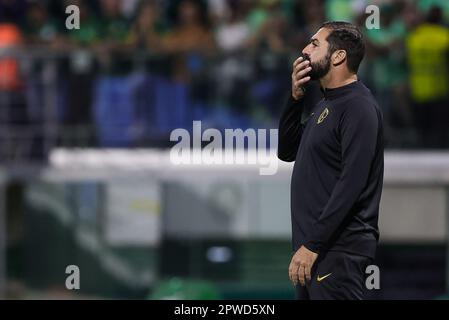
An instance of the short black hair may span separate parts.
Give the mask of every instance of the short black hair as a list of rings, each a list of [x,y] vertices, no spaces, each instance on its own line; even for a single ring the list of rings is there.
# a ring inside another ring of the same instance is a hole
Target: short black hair
[[[347,64],[348,68],[351,72],[356,73],[363,58],[365,53],[365,47],[363,34],[358,27],[351,23],[339,21],[324,22],[320,28],[325,28],[331,31],[326,40],[328,41],[329,45],[328,53],[330,55],[337,50],[346,50]]]

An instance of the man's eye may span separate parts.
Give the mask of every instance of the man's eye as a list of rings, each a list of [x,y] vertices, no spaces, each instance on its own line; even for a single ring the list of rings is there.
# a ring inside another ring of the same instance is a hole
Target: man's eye
[[[313,46],[316,47],[317,47],[316,43],[312,43]]]

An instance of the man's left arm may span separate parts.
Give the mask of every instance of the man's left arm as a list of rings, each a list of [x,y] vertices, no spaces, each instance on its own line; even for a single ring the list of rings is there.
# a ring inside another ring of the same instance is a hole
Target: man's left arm
[[[377,146],[377,140],[380,120],[374,107],[355,106],[347,110],[342,116],[340,123],[341,144],[342,152],[342,169],[341,174],[333,190],[330,198],[317,221],[316,221],[304,246],[317,254],[322,248],[326,246],[331,238],[348,215],[365,187],[367,183],[373,160]],[[370,103],[364,101],[361,103]]]

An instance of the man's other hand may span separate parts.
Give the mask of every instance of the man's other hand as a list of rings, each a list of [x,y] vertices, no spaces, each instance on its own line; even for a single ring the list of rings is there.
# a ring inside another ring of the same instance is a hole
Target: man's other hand
[[[312,267],[318,256],[318,254],[309,250],[305,247],[301,246],[293,256],[289,268],[289,277],[295,286],[299,282],[303,286],[306,284],[306,278],[309,282],[311,279],[311,271]]]

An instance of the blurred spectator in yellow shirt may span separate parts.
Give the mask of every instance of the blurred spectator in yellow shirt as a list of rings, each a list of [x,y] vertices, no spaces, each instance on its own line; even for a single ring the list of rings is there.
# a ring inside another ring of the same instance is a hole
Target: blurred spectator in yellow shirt
[[[423,141],[424,147],[441,147],[448,146],[447,133],[448,135],[447,119],[449,119],[449,66],[448,62],[449,52],[449,30],[442,24],[442,11],[440,7],[432,7],[429,12],[426,21],[422,24],[417,26],[409,35],[406,40],[407,55],[409,68],[409,81],[416,119]]]

